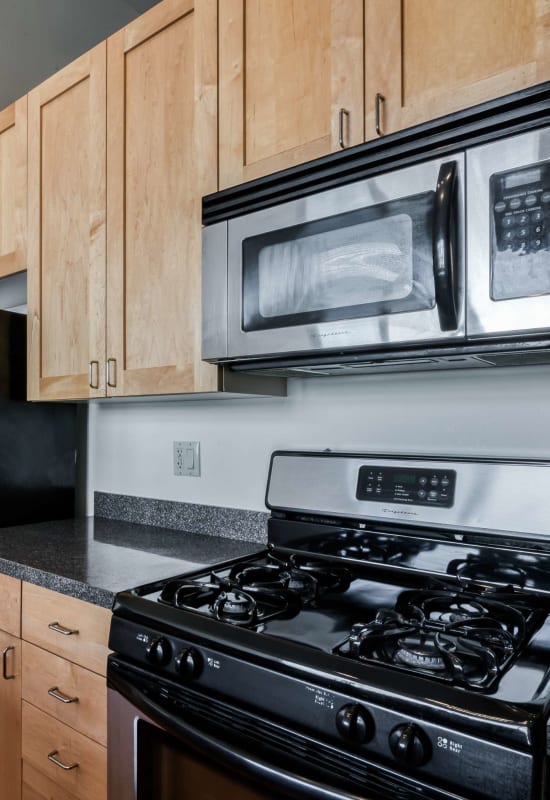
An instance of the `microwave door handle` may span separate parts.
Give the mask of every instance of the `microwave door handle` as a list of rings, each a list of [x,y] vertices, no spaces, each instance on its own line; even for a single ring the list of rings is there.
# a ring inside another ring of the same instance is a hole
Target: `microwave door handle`
[[[235,742],[230,745],[199,729],[187,721],[172,715],[133,684],[116,675],[110,674],[108,681],[108,687],[117,691],[137,710],[141,712],[168,734],[172,734],[187,746],[191,745],[197,751],[213,763],[218,763],[226,765],[258,782],[263,782],[272,789],[281,791],[286,796],[308,800],[357,800],[357,795],[348,794],[284,770],[278,766],[270,764],[244,751]]]
[[[458,326],[456,243],[456,216],[457,212],[456,199],[457,164],[454,160],[442,164],[439,171],[434,203],[433,252],[435,295],[441,330],[446,331],[456,330]]]

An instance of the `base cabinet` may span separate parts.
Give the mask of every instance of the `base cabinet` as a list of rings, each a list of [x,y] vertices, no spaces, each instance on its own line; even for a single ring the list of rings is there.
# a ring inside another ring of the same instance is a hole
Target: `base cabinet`
[[[24,583],[22,594],[22,680],[20,694],[22,698],[22,800],[106,800],[107,788],[106,723],[106,666],[110,611],[38,586]]]
[[[0,732],[0,796],[11,799],[21,797],[21,640],[0,630],[0,657],[2,662],[0,680],[0,713],[1,717]]]

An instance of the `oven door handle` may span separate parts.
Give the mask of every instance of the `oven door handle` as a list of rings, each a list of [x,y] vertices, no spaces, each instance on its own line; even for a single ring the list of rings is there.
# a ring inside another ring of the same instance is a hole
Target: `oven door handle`
[[[277,790],[283,792],[287,796],[301,800],[358,800],[358,796],[346,793],[284,770],[277,766],[271,765],[249,754],[233,744],[229,745],[207,733],[203,732],[184,720],[173,715],[135,686],[117,674],[109,673],[108,687],[120,693],[136,710],[144,714],[149,720],[167,733],[174,735],[187,746],[191,747],[214,763],[222,763],[238,773],[244,773],[253,779],[268,786],[270,791]]]
[[[457,222],[456,217],[457,211],[456,200],[457,164],[454,160],[441,164],[438,177],[434,203],[433,256],[435,291],[436,302],[441,330],[446,331],[456,330],[458,326],[458,282],[456,258],[457,254],[456,239]]]

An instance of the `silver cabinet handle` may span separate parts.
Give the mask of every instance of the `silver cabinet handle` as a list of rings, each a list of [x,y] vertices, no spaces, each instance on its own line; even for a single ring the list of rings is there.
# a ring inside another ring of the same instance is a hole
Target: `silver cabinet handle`
[[[7,655],[9,651],[14,651],[16,647],[12,646],[6,646],[2,651],[2,676],[4,680],[8,680],[15,679],[16,675],[14,674],[8,675],[7,670]]]
[[[382,136],[383,132],[381,126],[381,106],[385,101],[385,97],[380,93],[376,93],[375,98],[375,129],[378,136]]]
[[[92,389],[99,389],[99,361],[95,360],[89,361],[89,387]],[[95,382],[94,379],[94,371],[95,373]]]
[[[342,149],[345,149],[346,145],[344,139],[344,119],[345,117],[349,118],[350,112],[344,108],[341,108],[339,112],[339,144]]]
[[[61,692],[57,686],[54,686],[47,691],[48,695],[57,700],[65,704],[69,704],[71,703],[78,702],[79,697],[70,697]]]
[[[65,636],[77,634],[79,633],[78,629],[70,629],[65,627],[61,625],[56,621],[48,624],[48,628],[53,631],[61,634]]]
[[[47,758],[53,763],[57,766],[64,770],[71,770],[77,768],[79,765],[78,761],[72,764],[65,764],[56,757],[59,751],[55,750],[48,754]]]
[[[115,388],[117,384],[117,364],[116,359],[112,358],[108,358],[106,364],[106,380],[107,386],[111,388]],[[113,365],[113,371],[114,377],[111,381],[111,365]]]

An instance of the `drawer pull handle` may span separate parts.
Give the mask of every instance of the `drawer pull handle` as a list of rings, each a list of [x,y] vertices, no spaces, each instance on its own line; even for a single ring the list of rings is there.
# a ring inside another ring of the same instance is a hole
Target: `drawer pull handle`
[[[47,691],[48,695],[61,702],[65,704],[73,703],[78,701],[79,697],[70,697],[61,692],[57,686],[51,688]]]
[[[70,629],[65,627],[61,625],[56,621],[49,624],[48,628],[53,631],[61,634],[65,636],[71,635],[79,633],[78,629]]]
[[[65,764],[58,759],[56,757],[59,751],[55,750],[48,754],[47,758],[53,763],[57,766],[64,770],[71,770],[76,768],[80,765],[78,762],[71,764]]]
[[[9,651],[13,651],[15,650],[14,646],[8,646],[2,649],[2,676],[4,680],[8,680],[15,679],[15,674],[7,675],[7,655]]]

